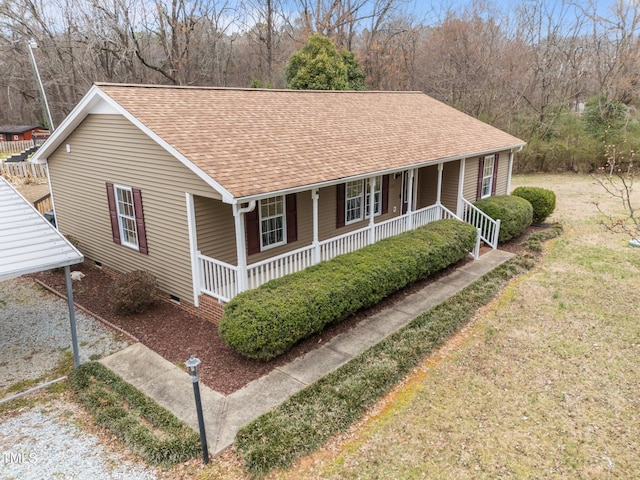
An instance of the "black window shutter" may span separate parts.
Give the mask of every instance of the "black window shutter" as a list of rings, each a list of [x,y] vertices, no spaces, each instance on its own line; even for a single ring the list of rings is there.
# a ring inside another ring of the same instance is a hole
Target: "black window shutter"
[[[385,215],[388,211],[389,188],[389,179],[390,175],[384,175],[382,178],[382,186],[381,184],[382,192],[382,200],[381,213]]]
[[[498,168],[499,154],[495,154],[494,157],[493,173],[492,186],[492,190],[491,194],[493,195],[497,194],[496,193],[498,174]]]
[[[113,241],[118,244],[121,244],[120,234],[117,213],[115,197],[114,187],[112,183],[107,182],[106,185],[108,203],[110,219],[112,234]]]
[[[260,243],[259,214],[260,202],[256,201],[256,206],[253,210],[245,214],[246,230],[248,249],[248,254],[250,255],[255,254],[260,252]]]
[[[340,228],[345,226],[345,202],[346,188],[346,184],[343,183],[336,186],[337,190],[337,206],[336,227]]]
[[[481,199],[482,195],[483,173],[484,175],[484,157],[480,157],[479,160],[479,170],[477,182],[477,189],[476,200],[477,200]]]
[[[297,241],[297,194],[293,193],[286,196],[286,217],[287,239],[287,243],[289,243]]]
[[[132,188],[132,192],[134,205],[136,225],[138,238],[138,246],[139,252],[144,254],[148,254],[148,248],[144,218],[144,212],[142,202],[140,189]]]

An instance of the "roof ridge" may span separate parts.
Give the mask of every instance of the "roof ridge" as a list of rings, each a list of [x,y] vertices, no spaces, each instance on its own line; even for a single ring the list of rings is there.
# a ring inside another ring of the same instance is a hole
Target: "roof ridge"
[[[264,88],[238,87],[208,86],[184,85],[141,84],[118,83],[100,82],[95,82],[94,85],[98,87],[144,88],[155,89],[188,90],[208,90],[231,91],[249,91],[272,92],[301,93],[327,93],[344,94],[348,93],[369,94],[424,94],[424,92],[415,90],[402,91],[380,90],[308,90]]]

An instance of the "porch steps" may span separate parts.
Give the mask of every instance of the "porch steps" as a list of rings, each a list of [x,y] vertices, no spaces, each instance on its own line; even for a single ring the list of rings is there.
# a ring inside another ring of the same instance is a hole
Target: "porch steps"
[[[417,316],[449,298],[482,276],[510,259],[514,254],[498,250],[490,250],[475,261],[467,263],[446,276],[414,293],[392,306],[369,317],[350,330],[335,337],[324,345],[252,382],[242,389],[225,396],[201,384],[201,395],[209,449],[211,455],[219,453],[232,444],[238,429],[280,404],[290,396],[348,362],[353,358],[409,323]],[[99,361],[198,431],[198,426],[190,375],[141,344],[137,343]]]

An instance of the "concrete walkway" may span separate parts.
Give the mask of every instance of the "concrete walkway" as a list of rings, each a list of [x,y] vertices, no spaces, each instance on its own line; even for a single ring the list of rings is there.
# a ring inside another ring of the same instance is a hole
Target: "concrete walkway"
[[[511,253],[493,250],[472,261],[392,306],[364,320],[348,331],[338,335],[324,345],[252,382],[240,390],[225,396],[200,384],[208,447],[211,455],[217,454],[232,444],[238,430],[252,420],[280,404],[293,394],[338,368],[359,354],[407,324],[420,314],[442,302],[512,257]],[[140,343],[136,343],[100,361],[106,366],[197,430],[198,426],[190,375]]]

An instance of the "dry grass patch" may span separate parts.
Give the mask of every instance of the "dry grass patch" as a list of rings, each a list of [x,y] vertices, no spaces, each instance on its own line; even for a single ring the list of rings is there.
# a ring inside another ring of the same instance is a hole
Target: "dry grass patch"
[[[386,405],[339,442],[300,463],[297,469],[276,474],[272,478],[503,478],[637,478],[640,467],[640,330],[636,312],[640,301],[640,251],[626,246],[626,239],[601,231],[592,201],[599,193],[590,178],[564,175],[516,178],[519,184],[534,184],[557,191],[559,208],[550,220],[570,225],[564,236],[547,248],[544,260],[532,273],[513,282],[493,304],[482,312],[444,362],[428,361]]]

